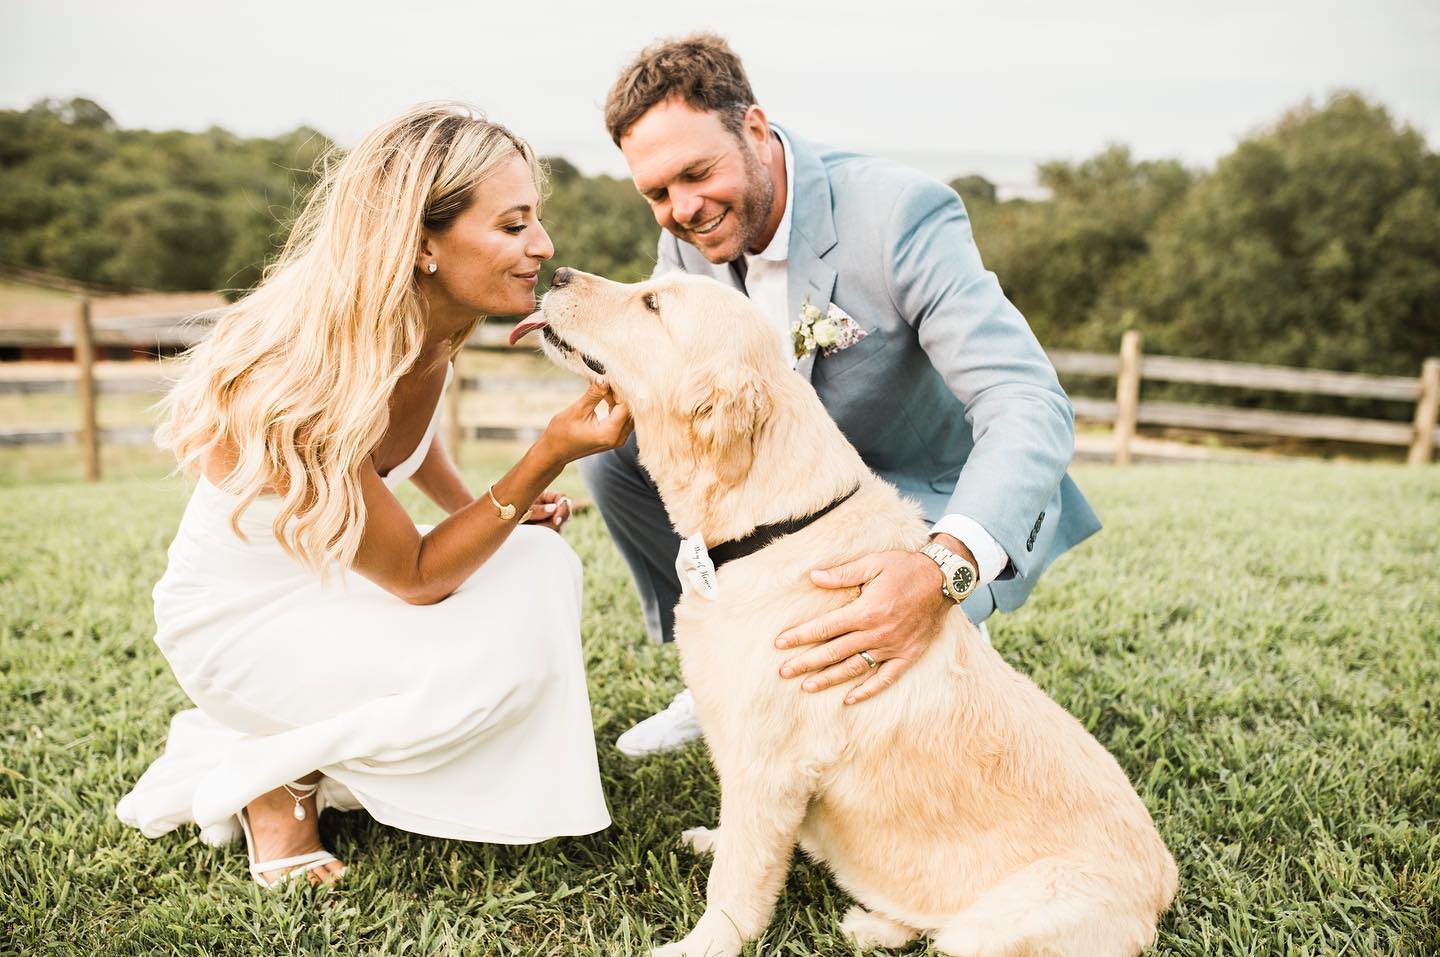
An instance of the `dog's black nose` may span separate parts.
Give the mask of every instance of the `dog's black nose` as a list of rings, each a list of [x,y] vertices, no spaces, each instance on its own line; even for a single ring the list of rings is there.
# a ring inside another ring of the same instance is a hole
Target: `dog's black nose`
[[[550,284],[552,288],[560,288],[567,284],[571,279],[573,274],[571,269],[567,267],[561,267],[554,272]]]

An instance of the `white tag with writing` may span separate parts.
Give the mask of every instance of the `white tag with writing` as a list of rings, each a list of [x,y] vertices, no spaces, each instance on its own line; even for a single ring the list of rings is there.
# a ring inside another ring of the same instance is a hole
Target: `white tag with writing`
[[[684,591],[696,590],[707,599],[712,601],[718,599],[718,587],[715,568],[702,537],[697,534],[682,540],[676,560],[675,567]]]

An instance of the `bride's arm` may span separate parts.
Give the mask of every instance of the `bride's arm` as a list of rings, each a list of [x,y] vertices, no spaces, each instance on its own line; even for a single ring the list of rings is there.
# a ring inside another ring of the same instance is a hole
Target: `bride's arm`
[[[534,502],[570,461],[623,444],[632,429],[627,408],[601,387],[592,385],[583,397],[553,418],[543,435],[492,488],[496,500],[517,507],[516,517],[505,521],[486,493],[460,508],[424,536],[371,465],[361,475],[367,516],[365,529],[351,569],[411,604],[430,604],[446,598],[496,551],[515,527],[524,509]],[[596,407],[602,400],[612,403],[603,419],[596,415]]]
[[[448,514],[452,514],[472,502],[474,498],[444,444],[437,429],[425,458],[410,479],[427,497]]]

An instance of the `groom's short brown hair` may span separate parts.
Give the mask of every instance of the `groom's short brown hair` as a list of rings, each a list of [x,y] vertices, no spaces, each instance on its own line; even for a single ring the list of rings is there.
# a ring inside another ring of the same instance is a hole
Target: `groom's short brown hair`
[[[621,73],[607,96],[605,107],[605,125],[617,147],[626,132],[653,106],[670,98],[679,97],[692,108],[716,113],[727,129],[739,137],[743,129],[743,117],[755,98],[741,62],[723,38],[711,33],[697,33],[682,38],[659,41],[643,50]]]

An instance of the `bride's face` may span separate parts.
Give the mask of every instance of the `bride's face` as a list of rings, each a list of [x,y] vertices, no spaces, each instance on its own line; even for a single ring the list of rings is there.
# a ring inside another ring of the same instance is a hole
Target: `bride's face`
[[[529,315],[536,307],[534,292],[541,263],[553,256],[554,248],[539,219],[539,199],[528,165],[517,155],[476,186],[471,204],[443,233],[427,235],[418,261],[422,284],[433,304],[436,297],[466,311],[493,316]],[[430,261],[438,267],[433,274],[427,271]]]

